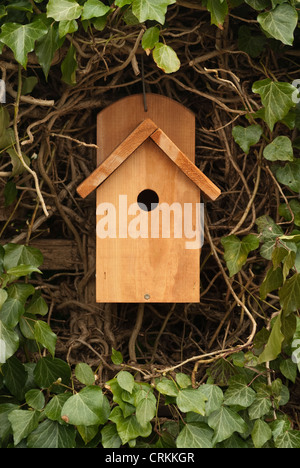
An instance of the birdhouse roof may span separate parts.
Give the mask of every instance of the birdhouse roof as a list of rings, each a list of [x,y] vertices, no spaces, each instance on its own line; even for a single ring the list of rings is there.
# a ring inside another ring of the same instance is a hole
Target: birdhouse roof
[[[190,160],[174,143],[151,119],[145,119],[106,159],[102,164],[98,166],[94,172],[77,188],[77,191],[82,198],[85,198],[98,187],[125,161],[133,154],[135,150],[139,147],[149,138],[159,146],[159,147],[188,178],[202,191],[212,200],[217,199],[221,192],[218,187],[193,164]]]

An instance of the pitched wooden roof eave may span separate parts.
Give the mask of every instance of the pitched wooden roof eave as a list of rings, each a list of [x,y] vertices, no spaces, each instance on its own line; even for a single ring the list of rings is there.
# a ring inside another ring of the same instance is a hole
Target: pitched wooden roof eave
[[[204,192],[211,200],[215,200],[219,196],[221,192],[209,178],[205,176],[173,142],[151,119],[145,119],[110,155],[77,189],[78,194],[83,198],[85,198],[100,185],[140,146],[150,137],[190,180],[198,186],[200,190]]]

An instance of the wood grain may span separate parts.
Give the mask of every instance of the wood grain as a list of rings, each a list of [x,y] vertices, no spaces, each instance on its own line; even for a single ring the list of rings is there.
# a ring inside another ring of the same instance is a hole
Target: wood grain
[[[161,129],[157,129],[150,137],[166,154],[184,173],[195,184],[212,200],[216,200],[219,196],[221,192],[219,188],[201,171],[189,160],[186,156],[173,142]]]
[[[97,144],[99,149],[97,155],[97,166],[101,164],[124,139],[144,120],[148,118],[155,122],[158,128],[161,128],[183,153],[193,162],[195,162],[195,117],[194,113],[180,103],[162,95],[147,93],[146,95],[148,111],[145,111],[144,107],[142,94],[128,96],[117,101],[104,109],[98,114],[97,123]]]
[[[151,119],[146,119],[111,153],[111,154],[77,189],[78,194],[83,198],[85,198],[95,189],[101,184],[123,163],[157,128],[157,127]]]
[[[127,206],[136,203],[139,193],[145,189],[152,189],[158,194],[160,203],[166,203],[170,206],[174,203],[190,203],[195,204],[200,202],[200,190],[164,153],[151,139],[147,139],[112,175],[97,189],[97,206],[104,202],[112,203],[116,208],[116,238],[97,239],[97,255],[96,259],[97,271],[96,285],[97,295],[97,302],[114,303],[173,303],[199,302],[200,290],[200,250],[186,250],[187,239],[183,232],[182,238],[175,238],[174,233],[174,216],[172,210],[170,218],[170,238],[162,238],[162,214],[160,213],[160,226],[158,238],[151,238],[151,216],[151,212],[142,212],[143,220],[148,223],[148,238],[139,237],[135,238],[120,236],[120,224],[119,215],[124,213],[124,206],[119,205],[119,194],[127,195]],[[128,215],[128,227],[134,220],[137,215]],[[106,215],[97,215],[97,223]],[[126,235],[125,228],[121,228],[122,236]],[[195,209],[193,215],[193,227],[195,227]],[[136,229],[141,229],[139,224]]]

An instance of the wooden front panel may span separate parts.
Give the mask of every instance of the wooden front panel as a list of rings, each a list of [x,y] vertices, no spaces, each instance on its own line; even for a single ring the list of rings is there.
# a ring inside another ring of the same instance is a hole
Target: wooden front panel
[[[195,228],[196,220],[196,203],[200,203],[200,191],[175,165],[160,149],[154,142],[149,139],[108,178],[97,191],[97,208],[101,204],[107,202],[112,204],[116,210],[116,238],[97,238],[97,272],[96,276],[97,302],[199,302],[200,276],[200,249],[186,249],[186,242],[191,242],[184,236],[184,218],[182,223],[183,234],[181,238],[174,238],[174,219],[172,214],[170,226],[170,238],[162,238],[162,222],[160,222],[159,238],[151,238],[151,217],[154,212],[141,212],[148,219],[148,238],[132,238],[128,233],[127,227],[137,219],[137,215],[129,215],[126,230],[123,223],[120,234],[120,213],[124,219],[124,212],[131,204],[136,203],[139,193],[146,189],[151,189],[158,194],[160,203],[166,203],[170,205],[176,202],[181,204],[184,217],[183,203],[193,204],[193,224],[190,228]],[[97,215],[97,227],[103,218],[108,211],[103,210],[104,215]],[[123,206],[119,207],[121,194]],[[141,226],[137,225],[135,233]],[[126,195],[126,208],[124,203]]]

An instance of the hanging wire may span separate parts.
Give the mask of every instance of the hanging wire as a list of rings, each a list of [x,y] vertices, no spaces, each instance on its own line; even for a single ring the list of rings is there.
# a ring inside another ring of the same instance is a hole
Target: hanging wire
[[[147,98],[146,93],[145,81],[144,64],[144,58],[142,54],[141,64],[142,76],[143,98],[144,106],[144,108],[145,112],[148,112]]]

